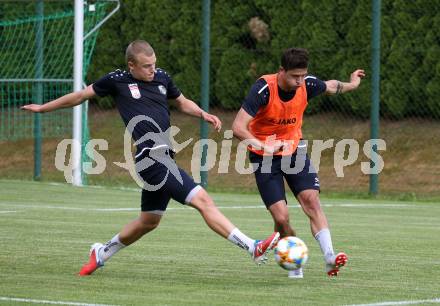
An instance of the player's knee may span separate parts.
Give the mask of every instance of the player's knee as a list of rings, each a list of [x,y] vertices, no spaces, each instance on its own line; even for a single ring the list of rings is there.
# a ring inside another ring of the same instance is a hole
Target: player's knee
[[[146,224],[143,229],[144,233],[148,233],[148,232],[152,231],[158,227],[159,223],[153,223],[151,224]]]
[[[144,220],[140,220],[139,225],[142,231],[146,233],[153,230],[159,226],[160,221],[158,220],[150,220],[146,221]]]
[[[305,192],[300,194],[299,199],[302,206],[305,211],[308,212],[312,213],[316,211],[320,211],[321,209],[319,201],[319,197],[317,193],[318,192]]]
[[[274,216],[274,220],[278,228],[279,227],[285,227],[289,226],[289,221],[290,223],[289,216],[284,214],[279,214],[281,215]]]
[[[191,202],[191,206],[192,206],[201,212],[204,212],[209,210],[216,209],[214,202],[207,192],[204,190],[200,190]]]
[[[200,212],[201,213],[205,215],[205,214],[209,214],[213,213],[217,211],[217,208],[212,200],[208,199],[203,203],[203,204],[198,207],[198,209]]]

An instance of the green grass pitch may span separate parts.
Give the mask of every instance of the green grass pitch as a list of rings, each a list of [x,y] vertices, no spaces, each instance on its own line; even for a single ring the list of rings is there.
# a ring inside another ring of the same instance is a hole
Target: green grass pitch
[[[326,276],[320,250],[310,232],[306,218],[293,199],[289,198],[291,220],[299,235],[309,247],[309,261],[304,271],[305,277],[301,280],[288,280],[286,271],[277,266],[271,253],[267,265],[257,267],[246,253],[209,230],[198,213],[194,210],[172,202],[159,227],[136,243],[118,253],[91,277],[79,278],[76,274],[87,259],[89,246],[96,241],[105,242],[121,229],[123,225],[137,216],[140,199],[140,191],[90,187],[78,188],[55,184],[0,180],[0,305],[11,305],[57,302],[62,305],[87,305],[91,304],[122,305],[343,305],[384,303],[391,301],[410,302],[428,300],[440,303],[440,203],[387,202],[383,201],[321,199],[330,222],[335,249],[345,251],[351,259],[338,278],[330,279]],[[263,238],[272,231],[272,222],[258,195],[223,194],[217,193],[212,196],[225,215],[244,232],[255,238]]]

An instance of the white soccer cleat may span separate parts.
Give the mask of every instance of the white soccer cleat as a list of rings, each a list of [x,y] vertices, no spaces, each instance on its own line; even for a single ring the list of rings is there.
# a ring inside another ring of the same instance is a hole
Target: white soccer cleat
[[[298,268],[300,269],[290,270],[288,273],[288,278],[295,279],[302,279],[303,277],[303,270],[302,268]]]

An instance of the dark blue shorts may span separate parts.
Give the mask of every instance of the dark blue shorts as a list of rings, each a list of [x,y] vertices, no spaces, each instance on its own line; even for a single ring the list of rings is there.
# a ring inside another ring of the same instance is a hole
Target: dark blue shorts
[[[281,200],[286,200],[284,178],[292,192],[296,196],[302,191],[310,189],[316,190],[320,190],[319,178],[306,153],[306,149],[303,150],[299,149],[293,155],[287,156],[276,156],[263,158],[262,156],[249,151],[249,160],[254,163],[255,175],[257,186],[263,201],[267,208],[273,204]]]
[[[156,151],[153,153],[149,150],[145,150],[141,155],[136,157],[136,168],[138,175],[144,184],[142,192],[141,207],[141,211],[149,212],[161,215],[164,213],[171,198],[183,204],[189,203],[192,198],[202,187],[196,184],[192,178],[183,170],[178,167],[173,158],[172,152],[167,149],[160,152]]]

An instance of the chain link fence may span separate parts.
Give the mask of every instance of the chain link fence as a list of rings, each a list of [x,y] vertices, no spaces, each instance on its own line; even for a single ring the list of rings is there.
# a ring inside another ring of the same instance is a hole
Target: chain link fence
[[[318,141],[326,141],[329,148],[322,152],[318,169],[323,192],[340,193],[367,193],[369,176],[362,172],[361,163],[370,161],[364,147],[370,136],[371,74],[371,1],[332,1],[285,1],[247,0],[238,2],[218,0],[211,3],[211,24],[210,109],[224,121],[224,129],[231,129],[233,119],[249,89],[258,77],[278,70],[282,51],[292,46],[308,48],[310,55],[309,73],[323,80],[336,79],[349,82],[351,72],[359,68],[365,69],[367,75],[358,90],[339,96],[323,96],[310,100],[304,120],[303,135],[309,142],[309,153]],[[425,0],[408,3],[401,0],[393,0],[382,3],[381,34],[381,103],[380,138],[385,139],[386,149],[379,152],[385,165],[379,177],[379,192],[405,198],[432,196],[439,196],[440,160],[439,156],[440,134],[440,63],[440,45],[438,1]],[[124,52],[129,42],[136,39],[144,39],[150,42],[156,51],[158,61],[157,65],[170,73],[174,81],[186,96],[196,101],[200,100],[202,1],[142,0],[127,0],[122,2],[121,9],[103,28],[97,42],[87,78],[87,84],[118,68],[125,69]],[[132,185],[130,175],[113,163],[123,160],[123,126],[111,100],[106,98],[92,101],[89,112],[90,137],[108,139],[109,149],[102,153],[108,162],[103,174],[88,176],[91,184]],[[225,138],[224,132],[209,134],[218,144],[215,167],[209,171],[209,188],[221,190],[256,191],[253,175],[239,175],[234,168],[237,144],[234,139],[228,174],[218,173],[219,146]],[[172,123],[182,129],[175,139],[179,142],[198,137],[198,120],[180,114],[172,109]],[[198,149],[191,145],[180,152],[177,157],[178,164],[191,173],[191,159]],[[354,139],[357,145],[350,141],[342,153],[335,148],[344,144],[344,139]],[[352,162],[347,155],[359,150],[359,157]],[[335,168],[341,167],[343,163],[343,178]],[[62,174],[58,173],[50,178],[62,179]],[[57,141],[52,142],[52,151]]]
[[[72,4],[67,1],[3,1],[0,5],[0,99],[1,115],[0,140],[13,140],[31,138],[34,134],[33,115],[18,110],[20,106],[31,102],[40,104],[44,101],[49,101],[72,91],[73,77],[73,38],[74,14]],[[62,110],[48,114],[43,117],[42,132],[44,137],[53,137],[61,135],[67,135],[72,129],[71,110]],[[89,32],[104,16],[109,6],[108,2],[98,2],[86,6],[84,21],[85,33]],[[87,71],[96,39],[96,31],[84,44],[84,70]]]

